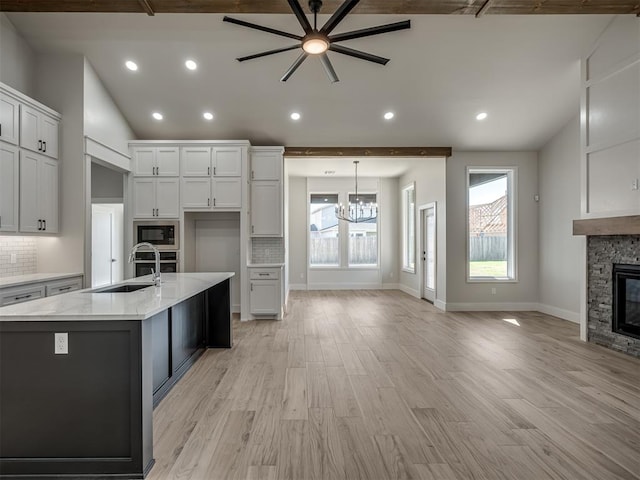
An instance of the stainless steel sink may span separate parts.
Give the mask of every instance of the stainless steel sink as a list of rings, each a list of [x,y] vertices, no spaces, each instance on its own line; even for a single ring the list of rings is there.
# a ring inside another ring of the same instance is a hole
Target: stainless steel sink
[[[137,291],[145,288],[154,286],[154,283],[129,283],[110,287],[100,288],[92,291],[89,293],[128,293]]]

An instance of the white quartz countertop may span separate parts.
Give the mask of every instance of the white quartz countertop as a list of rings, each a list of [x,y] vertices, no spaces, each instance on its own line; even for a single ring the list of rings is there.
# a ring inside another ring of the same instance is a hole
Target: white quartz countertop
[[[129,293],[97,293],[94,291],[108,287],[81,290],[0,308],[0,321],[82,321],[105,320],[144,320],[234,276],[233,272],[200,272],[196,273],[162,273],[162,284],[158,287],[152,286]],[[112,286],[133,283],[151,283],[151,275],[116,283]]]
[[[257,264],[253,263],[247,265],[247,268],[276,268],[283,267],[285,263],[269,263]]]
[[[35,283],[45,282],[64,279],[74,277],[83,276],[83,273],[41,273],[21,275],[0,278],[0,288],[11,287]]]

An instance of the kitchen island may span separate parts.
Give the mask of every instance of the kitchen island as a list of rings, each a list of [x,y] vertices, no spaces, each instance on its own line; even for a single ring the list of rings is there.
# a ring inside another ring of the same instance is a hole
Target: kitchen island
[[[233,273],[178,273],[163,275],[162,284],[125,292],[109,293],[101,289],[89,289],[0,308],[0,478],[144,478],[153,465],[153,408],[203,352],[206,347],[230,348],[232,344],[229,285]],[[133,290],[149,279],[141,277],[108,288],[121,286],[120,290]]]

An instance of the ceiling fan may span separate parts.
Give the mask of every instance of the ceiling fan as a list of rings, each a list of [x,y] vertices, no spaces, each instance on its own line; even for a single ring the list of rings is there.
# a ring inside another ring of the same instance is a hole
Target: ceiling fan
[[[339,81],[336,73],[327,55],[327,50],[383,65],[387,63],[389,59],[339,45],[338,42],[410,28],[409,20],[352,31],[334,35],[330,35],[335,28],[361,0],[345,0],[325,24],[318,31],[317,24],[317,15],[322,5],[322,0],[309,0],[309,7],[313,15],[313,28],[307,18],[298,0],[287,0],[305,33],[303,36],[298,35],[225,16],[223,21],[293,39],[298,40],[298,44],[238,58],[236,59],[240,62],[301,48],[303,51],[281,78],[283,82],[288,80],[309,55],[318,56],[332,84]]]

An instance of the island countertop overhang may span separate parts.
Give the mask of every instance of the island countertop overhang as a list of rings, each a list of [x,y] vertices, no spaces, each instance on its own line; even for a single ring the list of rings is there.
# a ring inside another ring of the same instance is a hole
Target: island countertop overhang
[[[224,281],[234,276],[234,272],[195,272],[193,273],[166,273],[162,275],[162,284],[158,287],[151,287],[128,293],[102,293],[92,292],[92,288],[0,308],[0,322],[37,321],[67,321],[144,320]],[[130,283],[151,282],[151,275],[117,283],[112,286]]]

